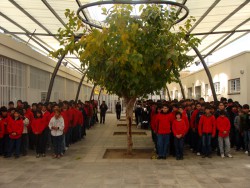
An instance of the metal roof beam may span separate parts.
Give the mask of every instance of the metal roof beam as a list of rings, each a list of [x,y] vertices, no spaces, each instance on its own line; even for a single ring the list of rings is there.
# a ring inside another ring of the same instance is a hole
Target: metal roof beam
[[[230,33],[228,34],[232,33],[245,32],[250,32],[250,29],[244,29],[242,30],[235,30],[225,31],[211,32],[197,33],[193,33],[191,34],[196,36],[199,35],[208,35],[219,34],[223,34]]]
[[[217,45],[211,50],[210,50],[204,58],[208,56],[208,55],[212,53],[225,42],[226,42],[226,40],[230,38],[234,33],[235,35],[235,32],[233,32],[230,34],[225,38],[224,37],[227,35],[226,34],[224,35],[214,42],[201,51],[201,52],[205,50],[217,42],[222,39],[223,37],[224,39]],[[234,28],[231,30],[234,31],[238,28],[245,24],[246,23],[250,21],[250,18],[247,19],[238,25]]]
[[[62,19],[51,6],[46,0],[41,0],[50,11],[62,24],[64,27],[67,27],[65,23]]]
[[[232,12],[221,21],[214,27],[209,31],[212,32],[216,30],[220,26],[230,18],[239,11],[246,5],[249,3],[249,0],[246,0],[240,5]],[[208,35],[206,35],[200,40],[204,40]]]
[[[81,11],[86,20],[89,21],[89,19],[84,10]],[[76,0],[76,2],[78,5],[78,7],[81,7],[82,5],[80,1],[78,0]],[[92,26],[88,25],[91,29],[92,29]]]
[[[202,21],[213,9],[221,0],[216,0],[206,11],[199,19],[199,20],[195,22],[195,23],[189,31],[190,34]]]
[[[0,11],[0,16],[1,16],[16,26],[19,27],[19,28],[27,33],[26,35],[26,36],[30,37],[31,34],[27,34],[30,33],[27,29],[26,29],[10,18],[1,12]],[[44,43],[46,45],[42,40],[34,36],[31,40],[32,40],[47,51],[50,52],[50,50],[42,44],[40,43]],[[53,49],[52,47],[48,46],[49,48]],[[39,41],[41,42],[38,42]]]

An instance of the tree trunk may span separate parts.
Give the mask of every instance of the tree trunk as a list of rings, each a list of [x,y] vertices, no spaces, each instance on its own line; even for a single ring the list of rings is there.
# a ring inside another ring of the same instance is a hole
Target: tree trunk
[[[132,140],[132,131],[131,131],[133,116],[133,110],[134,104],[136,100],[136,98],[125,98],[126,108],[126,112],[127,128],[127,154],[130,155],[132,154],[133,141]]]

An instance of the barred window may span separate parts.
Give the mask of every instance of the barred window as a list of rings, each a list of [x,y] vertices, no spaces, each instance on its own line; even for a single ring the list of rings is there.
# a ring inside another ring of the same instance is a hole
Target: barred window
[[[214,85],[215,90],[216,94],[220,94],[221,91],[220,86],[220,82],[215,82]]]
[[[241,93],[240,92],[240,78],[236,78],[238,79],[233,79],[228,81],[228,90],[229,94]]]

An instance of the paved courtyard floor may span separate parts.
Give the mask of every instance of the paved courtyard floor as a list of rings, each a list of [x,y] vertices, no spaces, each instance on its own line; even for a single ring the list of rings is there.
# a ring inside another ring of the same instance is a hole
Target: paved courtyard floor
[[[250,158],[242,152],[232,152],[234,158],[230,159],[228,158],[222,159],[216,156],[211,159],[198,157],[187,151],[183,161],[177,161],[172,156],[165,160],[137,159],[104,159],[102,158],[107,148],[126,148],[126,135],[113,136],[113,131],[125,131],[127,127],[116,127],[117,121],[114,114],[108,114],[104,125],[97,124],[91,129],[87,131],[87,137],[83,140],[71,146],[63,158],[59,159],[52,159],[49,154],[44,158],[36,158],[34,153],[30,152],[28,156],[22,157],[18,159],[13,158],[9,159],[0,158],[0,187],[13,188],[17,187],[32,188],[62,188],[66,187],[73,188],[143,188],[171,187],[176,188],[182,187],[187,188],[205,187],[218,188],[224,187],[229,188],[250,188]],[[142,135],[133,137],[135,148],[153,148],[150,132],[146,136]],[[136,126],[132,129],[136,130]]]

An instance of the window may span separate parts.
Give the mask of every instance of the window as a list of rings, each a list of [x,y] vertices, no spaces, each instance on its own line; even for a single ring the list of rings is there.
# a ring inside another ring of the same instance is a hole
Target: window
[[[215,90],[216,94],[220,94],[221,90],[220,92],[220,82],[215,82],[214,85]]]
[[[240,93],[240,78],[236,78],[238,79],[233,79],[228,81],[228,93],[231,94]]]
[[[189,88],[188,89],[188,99],[192,99],[192,87],[191,87]]]
[[[208,84],[205,84],[205,96],[208,96]]]
[[[178,101],[178,90],[175,90],[175,95],[174,99],[177,99]]]

